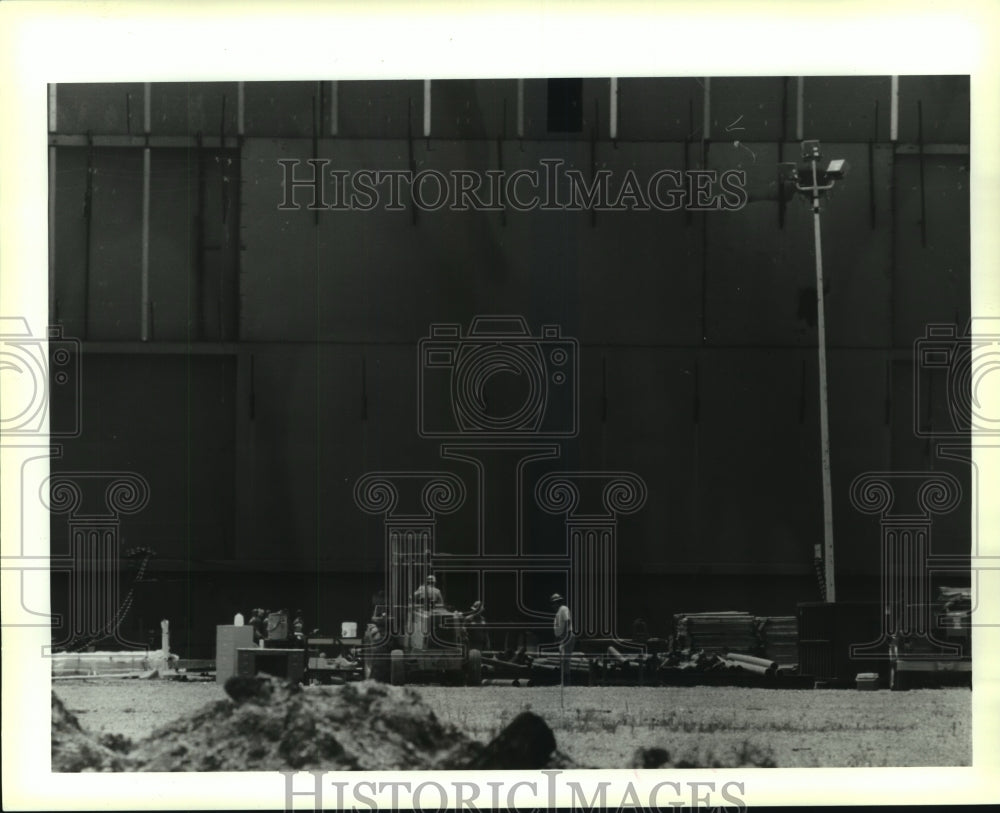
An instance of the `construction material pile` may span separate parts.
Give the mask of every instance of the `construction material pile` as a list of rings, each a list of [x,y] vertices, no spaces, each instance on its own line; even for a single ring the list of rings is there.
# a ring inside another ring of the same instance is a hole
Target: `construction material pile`
[[[534,769],[546,767],[575,767],[555,749],[554,737],[542,719],[528,712],[518,717],[489,746],[473,740],[453,726],[443,724],[415,691],[368,681],[329,687],[303,687],[260,675],[255,678],[231,677],[225,688],[231,699],[213,702],[191,716],[166,725],[136,744],[121,742],[117,753],[89,737],[66,711],[59,737],[53,728],[53,770],[60,771],[240,771],[294,769],[350,770],[443,770],[468,768],[495,769]],[[524,742],[534,743],[533,750],[522,747]],[[61,704],[53,694],[53,708]]]
[[[948,587],[942,586],[938,588],[938,602],[942,605],[942,609],[949,615],[969,614],[972,608],[971,595],[971,587]]]
[[[120,771],[130,769],[129,760],[118,750],[127,744],[121,738],[110,734],[99,738],[93,737],[82,729],[76,718],[53,692],[52,697],[51,751],[52,752],[52,772],[108,771]]]
[[[700,650],[710,654],[730,652],[756,653],[758,645],[753,616],[746,612],[738,611],[677,614],[673,616],[677,649]]]
[[[776,662],[780,665],[789,665],[798,663],[798,622],[796,616],[769,616],[754,618],[757,635],[761,643],[763,657]]]
[[[657,681],[663,683],[701,683],[706,682],[718,684],[753,685],[763,680],[770,682],[779,675],[779,664],[774,661],[742,653],[710,653],[703,650],[673,650],[663,656],[655,675]]]

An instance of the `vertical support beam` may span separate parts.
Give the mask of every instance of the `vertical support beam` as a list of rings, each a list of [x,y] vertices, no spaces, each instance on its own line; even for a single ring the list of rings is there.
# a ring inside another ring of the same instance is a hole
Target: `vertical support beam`
[[[789,77],[785,76],[782,81],[781,122],[781,133],[777,148],[779,164],[784,162],[784,143],[787,139],[788,119],[788,91]],[[783,194],[779,194],[778,199],[778,223],[779,229],[783,229],[785,220],[786,204],[785,198]]]
[[[599,119],[599,106],[598,101],[595,97],[595,109],[593,123],[591,127],[590,138],[590,178],[593,185],[596,177],[597,171],[596,145],[597,139],[597,131]],[[590,224],[592,228],[596,226],[596,206],[589,207],[590,219]]]
[[[149,236],[150,202],[151,150],[147,146],[143,151],[142,208],[141,253],[141,301],[142,305],[141,324],[141,341],[148,341],[150,337],[150,305],[149,282]]]
[[[517,137],[521,140],[524,136],[524,79],[517,79],[517,110],[516,117]]]
[[[196,304],[193,309],[197,314],[195,337],[199,340],[204,339],[207,331],[206,294],[205,227],[206,159],[202,135],[199,131],[196,137],[197,148],[196,153],[197,178],[196,182],[195,267],[195,298]]]
[[[707,324],[707,278],[709,270],[709,245],[708,228],[709,220],[707,212],[700,212],[701,230],[702,269],[701,278],[700,323],[702,335],[702,344],[707,344],[708,329]],[[702,169],[707,170],[709,166],[709,155],[710,143],[707,139],[702,142]]]
[[[710,77],[704,77],[704,93],[702,137],[703,141],[707,141],[711,136],[710,128],[711,120],[711,100]]]
[[[56,220],[57,164],[57,155],[55,146],[49,146],[48,151],[48,319],[53,323],[58,322],[58,312],[55,293],[55,274],[56,252],[55,226]],[[57,131],[57,87],[56,83],[49,83],[48,88],[48,129],[51,134]]]
[[[610,82],[610,101],[609,124],[609,136],[612,141],[616,140],[618,136],[618,97],[619,93],[618,78],[611,77]]]
[[[143,150],[142,212],[141,251],[141,301],[142,305],[141,324],[141,341],[149,341],[151,331],[150,314],[151,306],[149,288],[149,233],[150,209],[151,152],[148,144]],[[151,128],[151,83],[143,83],[143,132],[148,138]]]
[[[55,290],[56,240],[55,230],[56,218],[57,168],[57,158],[56,147],[50,146],[48,150],[48,314],[48,318],[53,323],[58,323],[59,319]]]
[[[330,87],[330,136],[337,136],[339,125],[338,117],[339,113],[339,83],[335,80],[329,83]]]
[[[921,244],[924,249],[927,244],[925,182],[924,171],[925,167],[924,158],[923,124],[922,107],[922,100],[917,100],[918,136],[919,179],[920,199],[920,222]]]
[[[878,138],[879,101],[876,99],[874,103],[873,132],[867,146],[868,172],[868,189],[869,203],[870,225],[873,230],[876,228],[876,215],[875,182],[874,177],[875,173],[874,160],[874,145]]]
[[[84,226],[85,230],[84,261],[84,279],[83,284],[84,290],[83,313],[83,338],[87,339],[89,335],[89,321],[91,290],[90,280],[91,274],[93,203],[94,152],[91,133],[88,131],[87,137],[88,145],[86,177],[86,183],[84,195]]]
[[[805,77],[800,76],[796,78],[796,140],[801,141],[804,137],[804,81]]]
[[[890,141],[894,143],[898,140],[898,113],[899,91],[899,76],[894,74],[891,78],[890,124]]]
[[[423,136],[428,139],[431,134],[431,116],[432,110],[431,106],[432,102],[431,83],[431,79],[425,79],[423,85]]]
[[[50,83],[48,86],[48,129],[50,133],[54,133],[58,130],[57,107],[57,83]]]
[[[241,138],[244,134],[245,112],[245,87],[244,82],[237,82],[237,135]]]
[[[319,157],[318,152],[318,141],[322,126],[321,100],[320,95],[322,91],[322,87],[320,82],[316,82],[312,99],[312,158],[318,161]],[[316,184],[315,200],[319,201],[322,200],[322,182],[319,173],[315,172]],[[313,213],[314,225],[318,227],[319,223],[319,208],[317,207]]]
[[[407,120],[407,136],[408,166],[411,178],[416,174],[416,170],[413,140],[412,107],[412,97],[408,99]],[[411,223],[414,227],[417,223],[417,208],[415,200],[415,196],[411,183],[410,193]]]

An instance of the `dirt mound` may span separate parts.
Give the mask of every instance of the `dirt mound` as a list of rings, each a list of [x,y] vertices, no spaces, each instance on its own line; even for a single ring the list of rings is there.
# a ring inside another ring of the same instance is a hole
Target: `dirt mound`
[[[512,761],[527,760],[533,764],[511,765],[516,768],[572,767],[567,758],[555,751],[552,733],[540,718],[518,720],[517,732],[545,730],[550,746],[519,758],[499,738],[488,746],[441,722],[416,691],[369,681],[338,686],[313,686],[306,688],[268,677],[238,678],[228,680],[225,688],[231,699],[213,702],[191,716],[163,726],[138,743],[99,743],[88,736],[70,714],[60,725],[72,732],[72,737],[53,734],[53,770],[240,771],[291,769],[355,770],[449,770],[471,768],[508,767]],[[128,751],[127,756],[109,749],[108,744]],[[63,706],[53,694],[53,705]]]
[[[443,725],[413,690],[369,682],[306,689],[269,678],[234,678],[225,686],[233,701],[217,701],[188,719],[179,720],[154,732],[130,754],[138,770],[162,771],[269,770],[286,767],[295,769],[408,770],[451,767],[482,747],[452,727]]]
[[[68,710],[57,696],[53,692],[52,697],[51,757],[53,772],[112,771],[128,770],[131,766],[128,760],[118,750],[129,746],[120,738],[111,737],[108,742],[96,739],[84,732],[75,716]]]

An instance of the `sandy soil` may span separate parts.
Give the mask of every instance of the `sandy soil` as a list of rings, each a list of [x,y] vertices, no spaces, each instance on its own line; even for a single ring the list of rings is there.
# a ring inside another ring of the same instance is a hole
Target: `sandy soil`
[[[606,768],[627,767],[638,747],[664,747],[675,761],[707,766],[745,763],[783,767],[956,766],[971,764],[971,691],[963,688],[917,690],[901,693],[842,690],[779,690],[715,687],[569,687],[562,697],[559,687],[419,687],[418,691],[443,722],[454,724],[484,743],[526,707],[542,716],[555,732],[558,748],[580,764]],[[226,696],[216,683],[97,679],[54,682],[53,688],[86,729],[94,733],[118,733],[135,740],[149,735],[154,729]]]

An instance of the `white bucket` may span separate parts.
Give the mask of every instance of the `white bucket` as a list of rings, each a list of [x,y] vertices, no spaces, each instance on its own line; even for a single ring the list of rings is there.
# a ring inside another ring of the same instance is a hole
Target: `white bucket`
[[[357,634],[357,622],[350,622],[344,621],[341,626],[341,638],[354,638]]]

